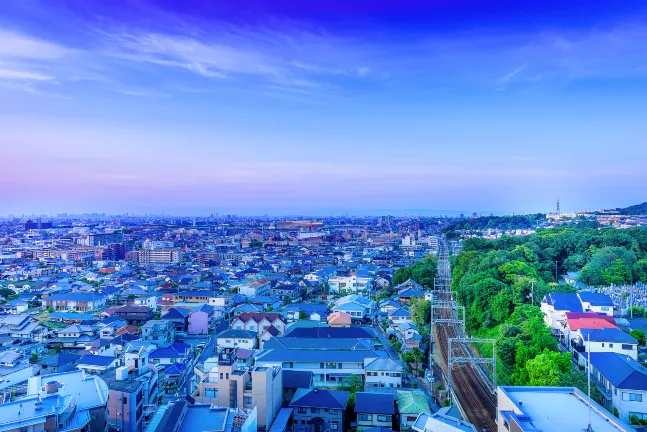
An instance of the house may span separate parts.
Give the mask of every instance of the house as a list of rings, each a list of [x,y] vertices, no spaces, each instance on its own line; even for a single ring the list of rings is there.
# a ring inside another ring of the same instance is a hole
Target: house
[[[318,303],[292,303],[281,308],[281,312],[284,313],[287,320],[292,321],[300,319],[303,313],[307,319],[314,321],[320,321],[328,315],[328,308],[326,304]]]
[[[322,285],[326,283],[330,278],[337,275],[337,267],[325,267],[308,274],[304,278],[307,282],[311,282],[317,285]]]
[[[557,331],[561,331],[564,325],[565,317],[565,312],[582,312],[582,307],[578,295],[571,293],[549,293],[541,300],[540,308],[543,313],[546,324],[552,328],[554,333]]]
[[[232,312],[234,317],[236,317],[244,313],[261,313],[262,311],[261,307],[248,303],[243,303],[233,308]]]
[[[397,298],[400,303],[410,304],[413,299],[424,299],[428,293],[423,289],[416,288],[410,287],[412,288],[406,288],[398,291]]]
[[[48,329],[32,316],[28,315],[5,315],[0,317],[0,336],[6,336],[14,338],[22,338],[37,341],[42,341],[48,335]]]
[[[354,321],[362,321],[366,318],[370,319],[373,315],[375,307],[375,303],[370,299],[357,295],[353,294],[341,298],[336,301],[332,311],[337,311],[349,313]]]
[[[110,368],[115,368],[120,366],[121,362],[118,357],[104,356],[98,355],[86,354],[80,358],[77,362],[77,367],[82,370],[88,373],[95,373],[103,371]]]
[[[71,293],[52,294],[54,295],[43,296],[42,301],[45,308],[53,307],[55,311],[68,311],[85,312],[95,310],[105,306],[106,302],[106,296],[102,294],[92,293],[70,292]]]
[[[420,413],[414,424],[411,425],[411,430],[415,432],[433,432],[437,431],[450,432],[479,432],[472,424],[455,417],[442,413],[439,411],[431,415],[424,413]]]
[[[376,337],[373,332],[361,327],[350,327],[344,328],[324,327],[318,326],[313,328],[307,327],[292,327],[285,335],[286,337],[295,338],[322,338],[326,339],[337,338],[374,339]]]
[[[173,324],[171,321],[161,320],[149,320],[141,328],[141,341],[152,343],[159,347],[164,347],[170,345],[175,340],[175,329]]]
[[[117,318],[125,321],[129,324],[136,325],[141,325],[148,321],[152,319],[154,315],[152,309],[143,306],[127,305],[119,308],[114,311],[113,315]]]
[[[12,386],[21,384],[28,380],[33,374],[33,368],[30,363],[29,360],[20,353],[12,351],[5,351],[0,354],[0,390],[2,390]]]
[[[262,279],[260,280],[252,281],[234,286],[234,288],[237,288],[239,293],[243,295],[248,298],[253,298],[258,296],[263,295],[268,293],[271,287],[271,281],[267,279]]]
[[[383,353],[379,353],[370,349],[318,349],[316,345],[322,345],[324,340],[320,340],[318,344],[313,344],[310,348],[302,349],[267,349],[256,355],[256,366],[262,366],[281,365],[284,370],[296,370],[313,372],[313,387],[325,387],[339,385],[347,381],[353,375],[364,376],[364,363],[367,358],[381,357]]]
[[[64,372],[72,371],[77,369],[77,362],[80,358],[80,355],[68,353],[60,352],[62,353],[55,354],[49,357],[39,360],[36,364],[41,367],[40,372],[41,375],[45,375]]]
[[[591,378],[597,385],[603,396],[602,405],[611,410],[616,408],[622,421],[629,423],[632,415],[641,420],[647,420],[647,369],[634,359],[625,355],[608,352],[601,353],[590,353],[591,365],[590,370]]]
[[[281,335],[285,332],[286,324],[281,315],[277,313],[244,313],[233,319],[231,325],[231,329],[241,329],[256,332],[259,336],[272,325],[278,330],[278,334]]]
[[[628,334],[617,328],[590,329],[580,328],[576,334],[576,339],[571,341],[570,346],[570,350],[573,354],[573,358],[579,366],[586,366],[587,360],[587,352],[613,352],[622,355],[628,356],[638,361],[638,344],[637,340]]]
[[[65,349],[66,348],[85,349],[89,342],[99,338],[98,333],[98,328],[94,326],[82,325],[80,324],[76,325],[71,325],[59,330],[55,331],[57,337],[56,342],[61,343]]]
[[[403,367],[390,358],[386,357],[379,357],[377,358],[366,358],[364,362],[365,380],[365,389],[368,389],[372,387],[402,387]]]
[[[405,323],[412,324],[412,318],[410,312],[404,308],[400,308],[389,312],[388,316],[389,322],[390,320],[392,326],[396,327],[400,325]]]
[[[344,312],[339,311],[331,313],[327,320],[329,327],[350,327],[352,319],[350,314]]]
[[[134,305],[147,307],[153,310],[157,310],[157,297],[155,296],[140,296],[142,297],[138,297],[133,300]]]
[[[380,302],[378,307],[380,312],[388,314],[390,312],[400,308],[400,304],[390,299],[382,299]]]
[[[423,392],[418,390],[410,391],[398,390],[396,394],[396,401],[398,410],[401,429],[409,427],[415,423],[420,413],[431,414],[431,410]]]
[[[257,348],[258,344],[257,333],[253,331],[238,329],[229,329],[224,331],[216,336],[216,344],[219,349],[228,348],[238,348],[238,347],[251,350]]]
[[[372,289],[373,277],[365,277],[352,275],[350,276],[336,276],[328,278],[328,288],[330,293],[347,291],[355,293],[369,291]]]
[[[582,328],[587,329],[617,328],[614,318],[609,316],[590,312],[582,313],[566,312],[565,314],[566,318],[562,332],[563,337],[570,341],[576,340],[577,336],[577,331]]]
[[[612,300],[609,295],[605,294],[588,291],[581,291],[576,294],[578,296],[584,312],[588,312],[588,311],[606,315],[613,317],[614,305]]]
[[[168,321],[172,322],[175,329],[176,333],[186,333],[188,329],[188,317],[191,311],[192,310],[185,308],[180,307],[176,308],[170,308],[167,313],[161,316],[160,320],[164,321]]]
[[[398,338],[402,343],[404,348],[408,349],[412,349],[420,346],[422,339],[416,326],[410,323],[404,323],[397,326],[396,330],[396,334]]]
[[[190,311],[188,318],[188,334],[193,335],[207,335],[210,329],[215,327],[216,315],[214,306],[203,304]]]
[[[191,346],[183,343],[176,342],[166,347],[158,348],[149,353],[149,358],[150,362],[155,365],[160,364],[165,365],[169,365],[177,363],[185,363],[191,351]]]
[[[362,432],[370,428],[380,427],[393,428],[393,418],[395,415],[395,400],[393,394],[383,393],[357,392],[355,398],[355,412],[357,415],[357,426],[358,432]]]
[[[313,373],[309,371],[285,370],[284,368],[283,373],[283,398],[284,402],[290,402],[296,392],[300,388],[305,389],[309,389],[313,388]]]
[[[298,389],[295,394],[289,406],[294,409],[294,426],[299,428],[299,430],[308,431],[345,430],[344,424],[349,392],[336,390],[310,389]]]

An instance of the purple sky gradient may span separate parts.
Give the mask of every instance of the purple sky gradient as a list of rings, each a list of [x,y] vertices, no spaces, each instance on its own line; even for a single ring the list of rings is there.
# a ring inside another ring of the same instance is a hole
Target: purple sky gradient
[[[403,2],[199,2],[85,1],[56,3],[30,0],[8,4],[0,22],[0,123],[3,163],[0,172],[0,214],[39,212],[157,212],[195,214],[232,211],[240,214],[331,213],[413,209],[510,212],[550,211],[559,196],[564,210],[621,206],[645,201],[646,170],[647,14],[641,2],[485,2],[481,1]]]

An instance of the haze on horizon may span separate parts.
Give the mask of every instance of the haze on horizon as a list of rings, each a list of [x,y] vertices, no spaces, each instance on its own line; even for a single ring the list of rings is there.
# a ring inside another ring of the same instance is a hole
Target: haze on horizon
[[[399,215],[410,209],[465,212],[523,213],[552,211],[558,197],[564,211],[627,206],[644,201],[647,124],[647,4],[639,1],[609,2],[426,1],[312,2],[242,0],[235,2],[170,1],[26,1],[4,3],[0,23],[0,139],[2,150],[0,174],[0,214],[84,212],[195,214],[222,212],[245,214],[372,214],[383,209]]]

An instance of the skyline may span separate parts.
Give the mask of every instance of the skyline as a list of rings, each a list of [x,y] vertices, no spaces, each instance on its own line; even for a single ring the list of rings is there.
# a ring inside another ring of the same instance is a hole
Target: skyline
[[[619,5],[601,1],[530,4],[474,1],[432,2],[315,3],[240,1],[237,6],[196,2],[86,1],[47,2],[31,0],[4,5],[0,21],[0,112],[4,163],[0,173],[0,214],[84,212],[207,214],[223,209],[240,214],[355,214],[378,209],[451,209],[455,212],[533,213],[553,210],[558,197],[564,211],[627,206],[645,201],[641,192],[647,182],[644,114],[647,91],[647,5],[632,0]]]

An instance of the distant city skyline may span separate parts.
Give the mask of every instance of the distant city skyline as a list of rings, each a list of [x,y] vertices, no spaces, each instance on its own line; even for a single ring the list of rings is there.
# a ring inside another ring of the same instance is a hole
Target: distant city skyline
[[[376,210],[443,209],[435,212],[531,213],[552,211],[558,197],[564,211],[628,206],[645,201],[647,143],[647,3],[631,0],[619,3],[599,2],[436,1],[310,2],[241,0],[236,2],[171,1],[28,0],[4,4],[0,24],[0,139],[3,163],[0,167],[0,214],[84,212],[196,215],[219,211],[243,214],[368,214]]]

